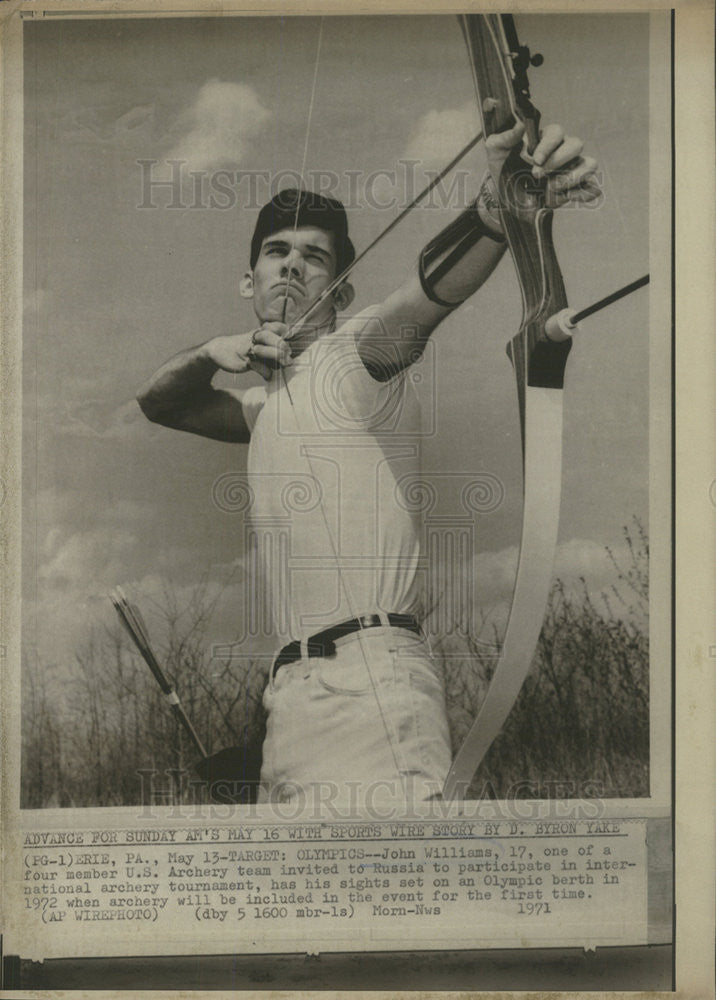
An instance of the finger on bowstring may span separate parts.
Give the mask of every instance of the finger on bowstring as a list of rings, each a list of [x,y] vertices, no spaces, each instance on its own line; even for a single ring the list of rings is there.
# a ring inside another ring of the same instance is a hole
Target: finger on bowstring
[[[257,333],[265,331],[275,334],[279,339],[283,340],[288,330],[288,324],[278,321],[267,321],[262,324],[262,326]]]
[[[304,327],[307,317],[300,317],[291,324],[285,324],[285,332],[282,337],[283,342],[289,341],[295,337]],[[311,310],[309,310],[310,315]]]
[[[279,365],[286,366],[292,363],[291,351],[285,346],[283,341],[279,341],[278,345],[269,345],[262,343],[255,343],[250,351],[250,355],[258,360],[271,364],[275,367]]]
[[[281,351],[286,343],[287,337],[278,332],[264,327],[259,335],[254,338],[254,346],[264,346]]]
[[[259,360],[250,354],[248,357],[248,364],[250,369],[260,375],[266,381],[270,380],[275,367],[272,367],[264,361]]]

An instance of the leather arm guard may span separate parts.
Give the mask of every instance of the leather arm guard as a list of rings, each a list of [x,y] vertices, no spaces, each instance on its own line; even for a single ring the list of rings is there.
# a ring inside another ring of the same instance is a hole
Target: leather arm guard
[[[451,309],[461,305],[463,300],[459,302],[449,302],[441,298],[436,292],[437,285],[481,238],[486,237],[500,244],[506,243],[504,237],[483,222],[478,211],[478,205],[482,204],[497,228],[500,224],[496,203],[490,192],[489,174],[481,186],[480,192],[474,202],[427,244],[420,255],[418,269],[421,285],[426,296],[436,304]]]

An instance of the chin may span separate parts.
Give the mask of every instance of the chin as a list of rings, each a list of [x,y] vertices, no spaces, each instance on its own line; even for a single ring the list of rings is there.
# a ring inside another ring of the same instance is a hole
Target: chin
[[[283,300],[277,300],[268,305],[259,317],[261,322],[284,322],[283,311]],[[291,322],[291,309],[286,309],[286,322]]]

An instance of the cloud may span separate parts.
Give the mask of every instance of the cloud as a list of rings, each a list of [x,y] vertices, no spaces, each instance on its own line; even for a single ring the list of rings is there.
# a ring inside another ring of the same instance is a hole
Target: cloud
[[[109,440],[122,440],[130,437],[136,433],[146,436],[147,424],[136,401],[130,400],[117,406],[98,400],[84,400],[81,404],[69,409],[61,422],[57,422],[54,429],[57,432],[74,436],[87,437]]]
[[[270,118],[270,113],[264,108],[254,90],[247,85],[211,79],[202,86],[194,102],[181,118],[186,124],[186,132],[175,144],[165,158],[185,161],[188,170],[203,170],[237,166],[245,156],[248,140],[255,136]]]
[[[151,137],[156,130],[156,110],[153,103],[138,105],[126,110],[126,104],[118,100],[98,104],[93,107],[86,107],[70,110],[52,123],[60,137],[71,140],[81,140],[91,136],[101,143],[109,143],[123,140],[140,133],[145,137]]]
[[[553,577],[561,579],[567,587],[575,587],[583,577],[591,591],[597,592],[609,587],[616,581],[616,572],[604,544],[588,539],[572,539],[559,544],[555,554]],[[489,599],[504,600],[511,595],[517,570],[518,550],[515,545],[499,551],[479,553],[475,558],[476,574],[481,592]],[[609,546],[618,563],[626,565],[631,557],[625,544]]]
[[[63,372],[60,391],[54,371],[49,367],[32,392],[26,394],[26,404],[31,407],[30,416],[33,425],[46,428],[53,435],[111,440],[116,441],[137,437],[146,438],[148,432],[156,431],[143,415],[135,399],[121,398],[117,385],[117,374],[113,368],[103,371],[96,370],[91,373]]]
[[[583,576],[591,589],[602,589],[611,586],[615,581],[615,570],[604,545],[590,540],[582,539],[573,539],[558,546],[555,562],[555,574],[567,583],[574,584]],[[618,561],[624,562],[628,555],[627,547],[621,544],[610,548]]]
[[[111,503],[93,506],[91,527],[87,524],[87,495],[79,490],[58,490],[47,487],[37,494],[31,519],[37,534],[36,581],[38,593],[63,593],[68,601],[77,602],[90,595],[110,589],[127,571],[127,566],[142,558],[147,535],[155,522],[156,508],[151,502],[119,497]]]
[[[128,554],[137,544],[138,540],[135,533],[120,528],[104,526],[73,534],[62,540],[56,529],[51,529],[43,548],[51,553],[50,557],[38,567],[38,580],[48,587],[65,590],[71,587],[79,594],[89,594],[110,586],[120,573],[124,571]]]
[[[162,530],[163,510],[155,500],[121,496],[88,505],[88,495],[83,489],[46,487],[37,492],[27,513],[29,546],[23,576],[23,643],[28,650],[34,649],[44,662],[72,666],[76,651],[84,647],[94,629],[101,635],[118,624],[107,595],[120,583],[136,598],[150,620],[161,621],[152,608],[165,603],[169,593],[180,607],[189,604],[196,588],[206,585],[208,598],[222,594],[213,614],[208,641],[229,644],[246,629],[253,590],[246,573],[247,557],[210,565],[201,562],[200,546],[190,538],[184,545],[182,539],[155,541]]]
[[[437,602],[436,621],[449,628],[457,621],[467,624],[474,633],[482,628],[485,634],[493,624],[499,631],[504,627],[510,610],[517,571],[519,551],[518,546],[510,546],[501,550],[481,552],[462,563],[430,566],[430,587],[433,605]],[[568,593],[581,595],[584,581],[587,593],[598,607],[604,607],[602,598],[618,582],[617,572],[604,544],[587,539],[572,539],[558,545],[551,580],[559,579]],[[626,567],[631,563],[631,555],[625,543],[609,546],[618,565]]]
[[[56,526],[63,525],[65,531],[67,525],[76,521],[79,512],[80,522],[85,526],[87,521],[85,506],[87,502],[87,492],[81,489],[59,489],[53,486],[40,488],[36,495],[34,504],[37,518],[42,522]],[[124,524],[131,523],[136,525],[144,521],[155,509],[151,504],[131,499],[117,499],[111,505],[103,504],[93,509],[92,516],[94,521]]]
[[[462,107],[442,110],[433,109],[423,114],[417,121],[399,160],[409,164],[412,178],[411,193],[424,186],[478,133],[479,126],[473,102]],[[402,193],[396,188],[396,177],[386,177],[380,174],[372,181],[370,202],[384,206],[392,206]],[[466,198],[461,192],[461,185],[468,182],[463,181],[458,183],[453,197],[457,196],[459,202],[452,207],[463,207],[477,192]],[[456,177],[454,171],[440,183],[444,190],[449,193]],[[432,197],[436,199],[440,197],[438,188]]]
[[[115,371],[99,372],[90,375],[79,373],[66,373],[62,379],[62,392],[58,391],[57,384],[47,377],[31,398],[33,422],[51,429],[52,434],[117,441],[137,437],[146,438],[148,432],[152,433],[152,427],[143,415],[135,399],[118,399]]]
[[[418,119],[404,154],[405,159],[419,160],[423,170],[438,170],[446,165],[450,158],[458,153],[479,131],[479,123],[476,118],[474,102],[471,102],[458,109],[430,110]]]
[[[62,665],[65,678],[72,676],[76,653],[86,647],[93,633],[101,638],[107,630],[116,631],[119,622],[108,597],[118,584],[140,609],[155,648],[161,649],[166,639],[167,623],[166,611],[178,613],[178,628],[183,628],[192,621],[198,607],[211,608],[204,639],[207,657],[230,653],[244,659],[270,655],[275,645],[275,636],[248,635],[247,606],[247,582],[243,573],[232,578],[212,571],[211,579],[179,582],[170,574],[150,573],[134,579],[128,576],[119,556],[127,544],[136,549],[138,541],[128,532],[104,529],[72,535],[61,544],[51,560],[47,561],[38,575],[37,593],[23,602],[24,645],[44,662]]]

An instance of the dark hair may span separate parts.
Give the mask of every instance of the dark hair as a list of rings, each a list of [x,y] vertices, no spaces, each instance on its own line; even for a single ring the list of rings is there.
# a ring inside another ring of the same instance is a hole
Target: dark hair
[[[336,276],[355,260],[355,249],[349,237],[346,211],[341,201],[309,191],[290,188],[282,190],[263,206],[259,213],[251,243],[250,266],[254,268],[258,259],[263,241],[268,236],[278,231],[296,226],[313,226],[333,234],[337,259]]]

